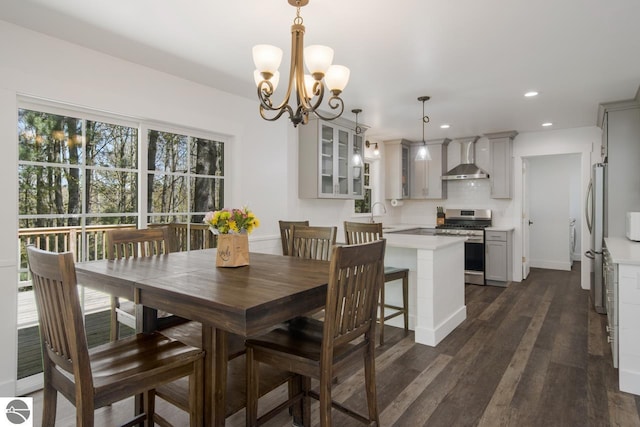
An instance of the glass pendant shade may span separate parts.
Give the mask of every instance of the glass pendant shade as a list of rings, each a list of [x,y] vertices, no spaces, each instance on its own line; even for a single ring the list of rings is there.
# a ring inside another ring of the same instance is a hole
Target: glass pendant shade
[[[311,75],[321,75],[320,80],[332,64],[334,52],[333,49],[322,45],[312,45],[304,48],[304,61],[307,69]]]
[[[428,148],[426,144],[420,147],[416,156],[415,160],[420,161],[429,161],[431,160],[431,156]]]
[[[279,81],[280,74],[277,70],[269,80],[271,83],[273,87],[273,91],[275,91],[278,85]],[[255,69],[257,70],[254,70],[254,80],[257,86],[264,80],[259,70]]]
[[[254,63],[258,71],[261,73],[265,72],[273,74],[277,71],[282,61],[283,50],[275,46],[261,44],[263,45],[255,45],[252,50]]]
[[[363,162],[362,157],[359,153],[355,153],[353,156],[353,165],[356,167],[363,166]]]
[[[375,157],[379,157],[380,153],[377,142],[375,145],[374,151],[373,149],[373,154]]]
[[[349,80],[350,71],[347,67],[340,65],[331,65],[327,71],[324,78],[327,88],[332,91],[342,92],[346,86]]]

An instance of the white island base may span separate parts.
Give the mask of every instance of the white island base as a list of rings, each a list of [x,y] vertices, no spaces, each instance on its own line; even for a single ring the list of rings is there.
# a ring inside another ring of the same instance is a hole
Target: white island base
[[[385,237],[387,241],[385,265],[409,268],[409,327],[415,331],[415,342],[431,346],[435,346],[466,319],[464,272],[464,238],[441,236],[421,236],[386,233]],[[388,303],[396,304],[402,301],[400,287],[387,287],[385,297]],[[402,327],[402,317],[397,317],[389,320],[388,324]]]

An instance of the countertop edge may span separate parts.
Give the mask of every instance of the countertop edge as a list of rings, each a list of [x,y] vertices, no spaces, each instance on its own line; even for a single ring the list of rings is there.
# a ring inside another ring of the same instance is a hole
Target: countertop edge
[[[612,258],[614,263],[621,264],[636,265],[640,265],[640,242],[631,241],[625,238],[619,237],[605,237],[605,244]]]

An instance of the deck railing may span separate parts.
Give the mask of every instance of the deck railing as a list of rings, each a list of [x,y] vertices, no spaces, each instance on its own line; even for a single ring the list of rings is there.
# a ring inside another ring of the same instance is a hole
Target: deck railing
[[[135,228],[135,225],[91,225],[84,227],[84,234],[80,226],[28,228],[20,229],[18,234],[21,254],[25,252],[26,245],[33,244],[42,249],[55,252],[71,251],[74,255],[76,260],[91,260],[102,259],[106,254],[106,243],[105,238],[107,230],[119,228]],[[167,224],[149,224],[148,227],[166,226],[170,227],[172,239],[171,246],[172,251],[182,251],[215,247],[216,241],[215,236],[209,232],[207,224],[181,223],[169,223]],[[82,245],[82,238],[86,239],[86,245]],[[83,248],[87,255],[82,254]]]
[[[41,249],[54,252],[72,252],[77,261],[103,259],[106,255],[106,232],[111,229],[135,228],[135,225],[89,225],[83,229],[79,226],[28,228],[19,229],[19,248],[20,252],[18,325],[34,323],[37,319],[32,293],[32,286],[28,271],[26,252],[27,245],[32,244]],[[147,227],[168,226],[171,232],[172,241],[170,245],[172,252],[210,248],[215,247],[217,240],[205,224],[183,223],[169,223],[167,224],[149,224]],[[94,295],[90,290],[83,291],[84,308],[90,312],[106,308],[109,302],[108,298]],[[82,245],[83,240],[87,243]]]

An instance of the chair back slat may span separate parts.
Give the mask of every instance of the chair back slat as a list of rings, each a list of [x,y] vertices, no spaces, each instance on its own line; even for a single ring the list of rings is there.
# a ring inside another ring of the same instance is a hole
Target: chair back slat
[[[353,244],[359,244],[371,242],[382,239],[383,237],[382,223],[362,223],[345,221],[344,224],[345,240],[348,245]]]
[[[107,251],[107,259],[111,260],[127,258],[133,257],[133,258],[164,254],[170,253],[170,241],[171,243],[169,227],[154,227],[147,229],[115,229],[106,231]]]
[[[288,256],[289,254],[289,248],[291,237],[291,226],[309,226],[309,220],[301,221],[286,221],[280,220],[279,225],[281,238],[281,242],[283,255]]]
[[[325,310],[324,337],[323,345],[338,346],[350,342],[364,334],[369,333],[372,339],[375,326],[379,291],[384,281],[384,257],[386,240],[382,239],[374,242],[357,245],[335,246],[332,252],[330,273]],[[333,352],[327,350],[329,355]]]
[[[337,227],[298,226],[291,226],[291,237],[289,249],[289,255],[300,258],[322,260],[328,261],[331,257],[331,251],[336,242]]]
[[[93,387],[89,357],[82,313],[78,295],[76,277],[72,252],[58,253],[47,252],[30,245],[27,249],[29,267],[32,278],[36,304],[38,311],[41,339],[46,373],[51,362],[78,378],[83,378],[83,384],[89,387]]]

